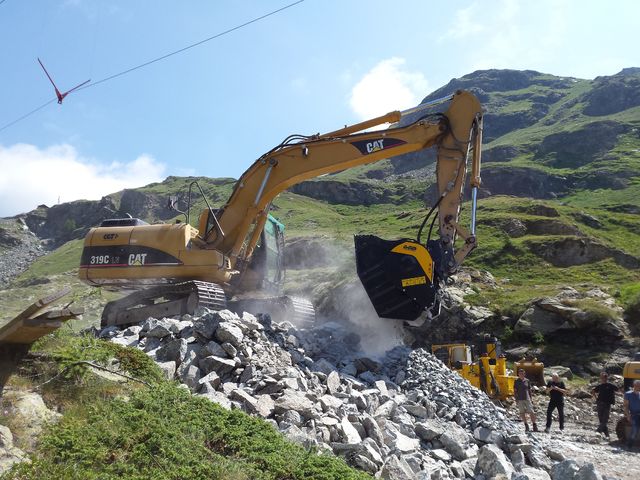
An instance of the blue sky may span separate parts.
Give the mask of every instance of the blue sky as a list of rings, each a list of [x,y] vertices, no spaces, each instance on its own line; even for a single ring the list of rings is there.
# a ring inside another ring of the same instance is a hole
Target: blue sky
[[[62,92],[90,78],[94,83],[293,4],[295,0],[152,1],[148,0],[0,0],[0,97],[0,216],[14,215],[45,204],[100,197],[127,187],[141,186],[175,174],[238,178],[254,160],[289,135],[329,131],[391,110],[409,108],[453,78],[486,68],[532,69],[560,76],[587,78],[613,74],[625,67],[640,66],[637,32],[640,3],[633,0],[612,2],[563,0],[521,1],[517,0],[457,1],[305,0],[268,17],[153,64],[69,94],[60,106],[54,101],[15,124],[8,124],[55,98],[53,89],[37,61],[39,56]]]

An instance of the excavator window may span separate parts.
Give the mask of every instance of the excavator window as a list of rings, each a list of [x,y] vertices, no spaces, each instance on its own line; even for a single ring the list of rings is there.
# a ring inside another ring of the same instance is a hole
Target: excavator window
[[[206,237],[208,237],[210,232],[215,228],[215,222],[212,214],[211,211],[207,211],[206,235]]]
[[[219,215],[219,210],[217,209],[215,210],[206,209],[202,211],[199,221],[199,226],[200,236],[205,239],[208,239],[212,231],[217,228],[216,219],[213,215]]]
[[[273,217],[269,216],[264,228],[263,237],[264,241],[263,248],[265,249],[266,259],[265,265],[266,269],[265,274],[265,278],[270,282],[277,284],[282,283],[283,271],[283,234],[284,226]]]

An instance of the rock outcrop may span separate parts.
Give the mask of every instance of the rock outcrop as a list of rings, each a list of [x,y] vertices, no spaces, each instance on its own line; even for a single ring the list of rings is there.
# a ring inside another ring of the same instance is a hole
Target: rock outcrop
[[[48,408],[40,395],[34,392],[17,390],[5,389],[2,396],[3,405],[7,413],[12,418],[12,422],[21,426],[20,439],[20,444],[25,446],[26,449],[32,449],[35,445],[40,434],[45,426],[56,421],[60,418],[60,414]],[[13,437],[17,436],[14,431]]]
[[[4,425],[0,425],[0,475],[10,469],[13,464],[28,460],[25,452],[18,448],[14,444],[14,438],[10,429]]]
[[[535,156],[554,168],[576,168],[594,161],[613,148],[616,144],[617,136],[630,130],[629,126],[620,123],[608,121],[590,123],[575,131],[554,133],[544,138],[538,147]]]
[[[560,239],[537,241],[532,240],[526,242],[527,247],[534,253],[553,265],[557,267],[568,267],[574,265],[582,265],[592,263],[606,259],[611,259],[623,267],[630,269],[636,269],[640,268],[640,259],[619,250],[606,246],[599,242],[589,238],[580,238],[569,237]]]
[[[577,346],[592,346],[597,345],[601,350],[607,346],[616,347],[622,339],[629,336],[629,329],[622,316],[622,310],[609,295],[599,290],[593,290],[581,293],[570,287],[565,287],[556,297],[547,297],[535,300],[516,322],[514,329],[516,333],[532,336],[536,334],[553,337],[555,341]]]
[[[594,81],[594,85],[593,89],[584,94],[583,98],[587,103],[584,109],[584,114],[592,116],[601,116],[616,113],[640,105],[640,69],[636,68],[627,68],[615,75],[606,77],[597,77]]]

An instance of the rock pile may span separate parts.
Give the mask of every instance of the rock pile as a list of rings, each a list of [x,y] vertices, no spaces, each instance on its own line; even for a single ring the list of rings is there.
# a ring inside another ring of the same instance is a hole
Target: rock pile
[[[478,391],[426,351],[397,347],[378,360],[367,356],[359,350],[359,337],[338,324],[327,323],[311,329],[297,329],[287,322],[272,323],[268,315],[235,314],[228,311],[210,311],[205,309],[197,315],[158,319],[150,318],[142,324],[125,328],[109,327],[99,332],[100,336],[120,344],[140,348],[157,361],[169,379],[177,379],[194,393],[229,408],[238,408],[263,418],[296,443],[341,455],[353,466],[385,479],[498,478],[538,479],[565,478],[554,475],[553,462],[532,437],[517,433],[518,427],[507,418],[503,409],[497,407]]]
[[[25,270],[40,256],[44,255],[46,252],[41,242],[28,228],[24,222],[20,219],[0,219],[0,288],[4,288],[16,277]]]

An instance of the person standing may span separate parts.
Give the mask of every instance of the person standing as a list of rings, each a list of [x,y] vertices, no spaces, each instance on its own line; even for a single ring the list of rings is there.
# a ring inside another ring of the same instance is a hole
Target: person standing
[[[609,432],[608,425],[611,408],[615,401],[615,394],[618,390],[618,387],[608,381],[608,374],[605,372],[601,372],[600,377],[600,384],[595,387],[591,392],[593,396],[596,396],[596,405],[599,423],[596,433],[604,433],[605,437],[609,437]]]
[[[624,405],[623,403],[625,417],[631,424],[631,433],[627,445],[631,449],[640,431],[640,380],[634,380],[633,385],[633,389],[625,393],[624,394]]]
[[[514,383],[514,394],[520,416],[525,426],[525,431],[529,433],[529,426],[527,422],[527,413],[532,421],[533,431],[538,432],[536,421],[536,417],[531,398],[531,387],[529,379],[526,378],[526,373],[524,369],[518,369],[518,377]]]
[[[564,428],[564,397],[568,392],[563,381],[561,381],[557,373],[552,373],[552,379],[546,384],[546,390],[549,396],[549,401],[547,409],[546,424],[545,433],[549,433],[552,422],[552,414],[554,409],[557,409],[558,413],[559,428],[562,432]]]

